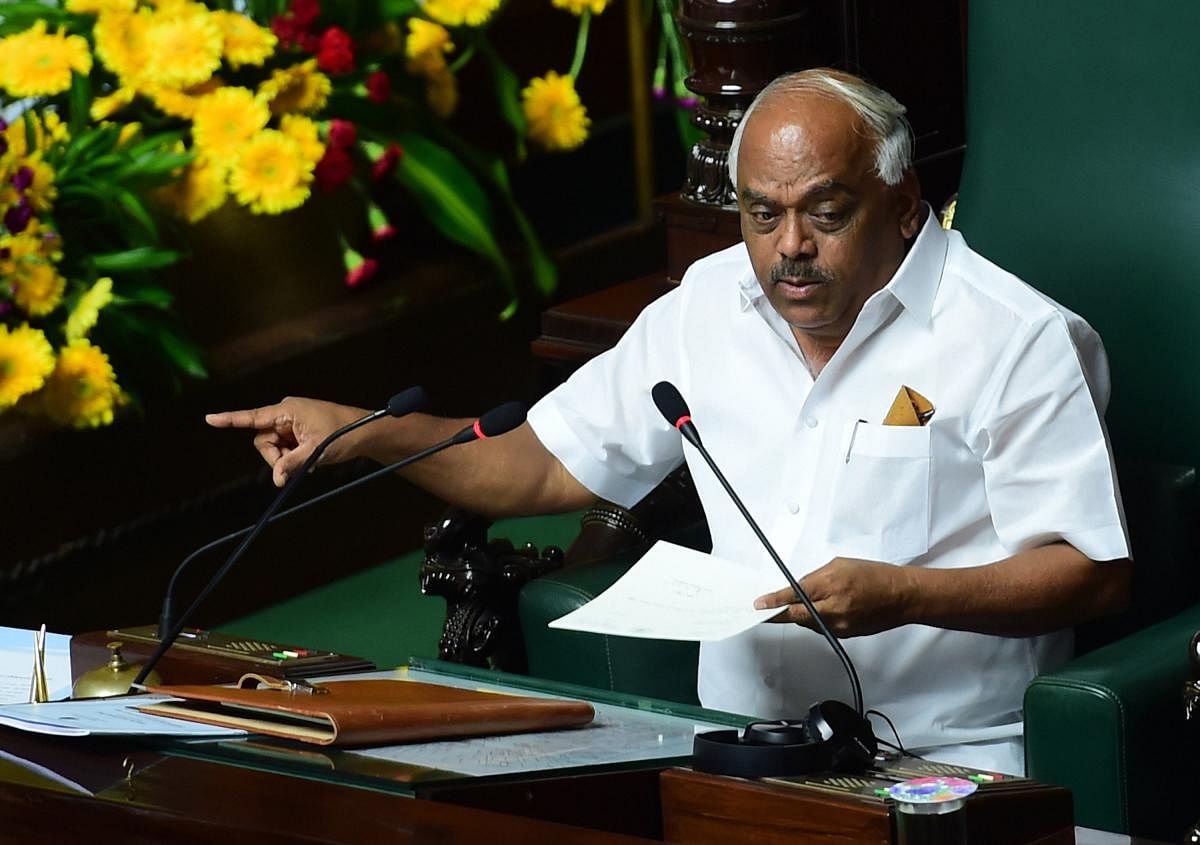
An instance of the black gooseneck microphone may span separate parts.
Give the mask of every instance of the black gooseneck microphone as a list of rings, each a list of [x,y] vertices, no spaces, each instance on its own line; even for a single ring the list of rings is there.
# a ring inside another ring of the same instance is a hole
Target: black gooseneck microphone
[[[860,681],[850,658],[723,474],[702,442],[687,405],[677,388],[670,382],[662,381],[653,386],[651,393],[657,409],[699,452],[811,616],[817,628],[840,659],[850,680],[854,702],[853,709],[838,701],[819,702],[811,707],[808,719],[801,722],[752,723],[741,737],[737,731],[718,731],[696,735],[693,766],[703,771],[751,777],[793,774],[830,769],[845,771],[860,770],[870,764],[877,749],[877,741],[865,715]]]
[[[159,645],[131,684],[131,691],[144,682],[145,678],[180,635],[188,620],[267,524],[395,471],[452,446],[500,435],[517,427],[525,420],[526,412],[524,405],[518,402],[509,402],[492,409],[449,438],[280,513],[275,512],[298,479],[304,476],[327,446],[337,437],[384,414],[402,416],[423,406],[426,401],[423,389],[415,388],[390,400],[387,409],[364,417],[331,434],[323,441],[254,525],[214,540],[192,553],[176,568],[169,585],[158,630]],[[241,537],[245,538],[211,579],[190,606],[175,620],[171,621],[174,588],[181,573],[192,561],[205,552]],[[400,401],[407,394],[409,399]]]

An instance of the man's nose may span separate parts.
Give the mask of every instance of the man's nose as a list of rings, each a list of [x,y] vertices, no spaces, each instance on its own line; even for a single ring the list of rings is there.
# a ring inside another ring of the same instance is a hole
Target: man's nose
[[[782,257],[793,258],[802,256],[813,257],[816,253],[815,245],[798,215],[786,215],[778,227],[777,250]]]

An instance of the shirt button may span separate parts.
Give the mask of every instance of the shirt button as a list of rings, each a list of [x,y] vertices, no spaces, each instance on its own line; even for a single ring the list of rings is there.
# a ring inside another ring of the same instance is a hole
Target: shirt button
[[[814,416],[809,415],[805,420],[805,425],[809,428],[815,428],[819,425],[818,419]]]
[[[787,505],[787,509],[790,513],[794,515],[799,513],[800,507],[798,503],[794,502],[789,502]]]

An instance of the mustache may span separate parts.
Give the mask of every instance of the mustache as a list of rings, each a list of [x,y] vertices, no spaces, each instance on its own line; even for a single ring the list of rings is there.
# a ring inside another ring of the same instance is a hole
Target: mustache
[[[784,279],[802,279],[813,282],[834,282],[836,279],[833,273],[812,261],[804,261],[788,259],[783,259],[771,267],[769,277],[770,283],[777,283]]]

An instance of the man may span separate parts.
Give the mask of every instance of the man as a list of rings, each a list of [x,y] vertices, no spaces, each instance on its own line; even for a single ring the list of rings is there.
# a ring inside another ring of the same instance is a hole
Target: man
[[[904,109],[889,95],[840,71],[815,70],[780,78],[760,94],[740,125],[730,156],[745,242],[696,262],[677,289],[649,306],[615,349],[591,362],[531,410],[529,422],[515,432],[415,466],[409,477],[447,500],[494,515],[568,510],[600,497],[632,505],[693,451],[658,414],[648,392],[661,379],[679,386],[709,449],[856,663],[868,705],[893,719],[904,744],[932,758],[1016,773],[1023,771],[1021,695],[1033,675],[1070,656],[1070,625],[1123,607],[1129,590],[1128,545],[1102,415],[1109,385],[1100,341],[1083,321],[969,250],[958,234],[943,232],[919,197]],[[849,697],[840,665],[788,589],[756,602],[782,611],[773,624],[702,646],[698,689],[704,705],[764,717],[801,716],[813,700]],[[211,416],[212,425],[257,428],[256,444],[281,485],[325,434],[363,411],[290,398],[267,408]],[[388,462],[454,432],[463,422],[420,417],[365,428],[331,448],[330,461],[360,454]],[[774,566],[702,461],[690,463],[719,557]],[[895,399],[911,425],[883,424]]]

